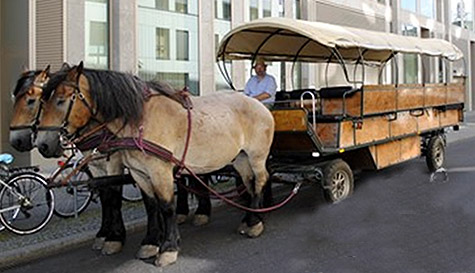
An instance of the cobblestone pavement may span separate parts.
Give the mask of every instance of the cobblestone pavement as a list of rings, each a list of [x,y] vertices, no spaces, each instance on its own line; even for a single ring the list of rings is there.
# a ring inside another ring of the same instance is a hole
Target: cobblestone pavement
[[[100,226],[100,209],[99,204],[91,203],[90,207],[77,218],[63,219],[54,216],[49,224],[42,230],[36,234],[25,236],[19,236],[6,231],[0,232],[0,269],[54,253],[74,245],[91,243],[96,233]],[[138,230],[144,229],[146,223],[145,212],[141,201],[134,203],[124,202],[122,212],[128,233],[132,233]],[[464,121],[459,131],[453,132],[448,132],[447,137],[448,142],[451,143],[469,138],[475,137],[475,112],[468,112]]]

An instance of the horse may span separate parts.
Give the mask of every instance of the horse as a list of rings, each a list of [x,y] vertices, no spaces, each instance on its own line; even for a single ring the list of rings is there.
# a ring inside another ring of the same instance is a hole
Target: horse
[[[170,155],[181,156],[188,171],[198,174],[208,173],[219,169],[231,163],[240,175],[251,197],[250,207],[256,209],[261,206],[262,190],[268,179],[269,175],[266,169],[266,160],[269,154],[274,132],[274,120],[269,110],[258,101],[235,92],[221,92],[205,96],[190,98],[193,106],[189,112],[179,103],[167,96],[145,96],[154,91],[152,86],[132,75],[113,71],[84,69],[82,62],[65,73],[54,77],[49,82],[45,91],[46,104],[41,116],[37,140],[37,144],[43,155],[51,157],[61,153],[60,139],[57,132],[40,128],[56,128],[73,135],[93,118],[105,123],[108,129],[120,139],[134,140],[138,148],[120,150],[124,163],[141,189],[148,195],[157,197],[163,219],[163,238],[160,244],[160,251],[155,261],[156,266],[165,266],[176,262],[178,254],[180,238],[177,225],[174,204],[174,169],[179,165],[141,150],[143,141],[158,145]],[[252,238],[262,234],[264,227],[261,216],[253,211],[246,211],[246,221],[239,225],[238,231]],[[189,132],[189,122],[192,128]]]
[[[24,152],[34,149],[33,139],[37,132],[37,127],[42,107],[41,97],[43,93],[43,89],[52,75],[49,64],[44,70],[39,70],[35,71],[25,70],[20,77],[13,92],[14,102],[13,114],[10,125],[10,143],[16,150]],[[120,212],[122,196],[121,198],[122,186],[107,187],[98,187],[102,213],[101,222],[101,226],[96,235],[92,248],[95,250],[100,250],[105,255],[110,255],[120,252],[125,239],[125,229],[122,217]],[[136,255],[139,259],[144,259],[155,256],[158,251],[157,243],[159,239],[155,237],[158,223],[158,212],[157,203],[154,198],[151,199],[144,196],[144,201],[150,224],[147,229],[147,235],[143,240],[140,248]],[[98,160],[90,163],[89,167],[92,173],[95,177],[118,174],[122,174],[123,170],[123,165],[120,160],[120,156],[114,155],[110,155],[108,160],[104,159]],[[69,65],[65,63],[60,70],[65,70],[70,69]],[[90,148],[81,151],[87,155]],[[90,126],[95,126],[92,122]]]
[[[12,147],[21,152],[29,151],[33,149],[33,136],[36,129],[41,108],[41,103],[42,89],[50,77],[49,71],[50,67],[49,65],[43,70],[29,70],[25,69],[18,80],[14,89],[13,94],[14,101],[13,114],[10,124],[10,143]]]

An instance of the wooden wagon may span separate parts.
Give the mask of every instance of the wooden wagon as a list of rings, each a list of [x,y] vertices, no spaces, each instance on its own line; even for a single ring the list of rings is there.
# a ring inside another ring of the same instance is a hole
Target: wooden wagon
[[[421,84],[399,84],[397,74],[397,53],[415,54],[453,62],[463,58],[461,51],[445,40],[410,37],[306,21],[281,18],[267,18],[250,22],[231,30],[221,41],[217,56],[223,76],[234,89],[225,65],[226,60],[250,60],[254,62],[257,57],[270,61],[326,63],[339,63],[348,85],[343,85],[278,92],[272,110],[275,121],[275,134],[269,166],[272,172],[311,173],[322,182],[326,198],[332,202],[339,202],[353,192],[353,170],[370,169],[377,170],[425,155],[429,170],[434,171],[443,166],[445,159],[445,130],[452,126],[456,131],[463,118],[465,88],[464,82],[450,83],[449,65],[445,68],[446,74],[442,83],[425,83],[424,78]],[[365,84],[365,70],[367,66],[378,67],[378,84]],[[382,84],[382,73],[392,67],[393,84]],[[348,68],[350,64],[354,69],[354,77],[350,80]],[[356,74],[360,75],[361,80],[357,80]]]

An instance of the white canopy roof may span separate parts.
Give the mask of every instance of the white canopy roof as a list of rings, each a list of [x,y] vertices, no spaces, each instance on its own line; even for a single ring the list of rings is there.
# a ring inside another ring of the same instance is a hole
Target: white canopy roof
[[[221,41],[217,55],[218,61],[223,58],[235,60],[240,59],[253,59],[254,53],[270,61],[293,61],[298,54],[298,60],[311,62],[326,61],[332,54],[332,50],[336,48],[344,60],[357,60],[362,54],[365,61],[376,62],[383,62],[389,59],[393,53],[409,53],[443,57],[449,60],[454,61],[463,57],[463,53],[455,46],[447,41],[440,39],[425,39],[394,34],[333,25],[325,23],[291,19],[287,18],[271,17],[252,21],[241,25],[230,31]],[[337,61],[334,55],[331,60]]]

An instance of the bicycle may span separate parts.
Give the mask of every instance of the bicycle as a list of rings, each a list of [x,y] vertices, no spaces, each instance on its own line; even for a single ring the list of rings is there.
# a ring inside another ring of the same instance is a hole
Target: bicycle
[[[38,167],[31,167],[9,168],[8,166],[13,160],[12,156],[10,162],[6,161],[2,161],[2,174],[0,177],[0,222],[3,227],[12,232],[19,235],[27,235],[35,233],[44,228],[51,218],[53,214],[54,206],[54,194],[48,187],[46,180],[40,173],[32,171]]]
[[[89,169],[87,165],[85,165],[73,175],[65,185],[52,188],[56,197],[56,202],[54,210],[54,214],[62,218],[76,217],[84,211],[85,211],[91,202],[97,202],[98,194],[95,188],[90,186],[88,182],[94,178],[92,173]],[[82,153],[78,150],[75,150],[72,158],[67,160],[66,163],[62,161],[58,161],[58,167],[50,177],[55,178],[53,184],[59,185],[78,165],[83,157]],[[139,188],[134,184],[127,184],[123,186],[123,192],[122,197],[124,201],[135,202],[142,200],[142,197]]]

